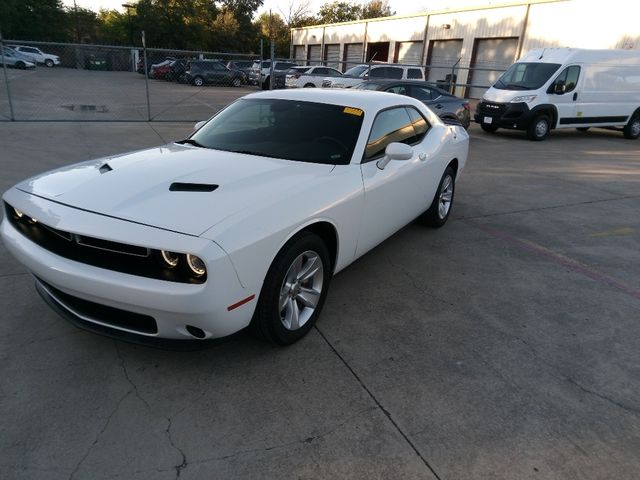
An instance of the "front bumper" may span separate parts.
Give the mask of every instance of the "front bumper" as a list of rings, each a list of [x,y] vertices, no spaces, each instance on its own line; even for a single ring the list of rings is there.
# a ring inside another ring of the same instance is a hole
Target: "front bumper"
[[[162,248],[173,251],[188,251],[200,256],[207,264],[208,278],[203,284],[186,284],[123,273],[78,262],[57,255],[26,238],[5,218],[0,226],[0,234],[7,248],[38,280],[41,291],[43,286],[49,297],[56,299],[58,306],[96,328],[108,331],[113,335],[155,338],[192,340],[199,338],[189,333],[188,326],[195,327],[204,331],[203,340],[227,336],[247,326],[255,309],[255,299],[229,312],[228,307],[256,293],[246,291],[240,283],[232,263],[224,251],[212,241],[89,213],[44,200],[13,189],[4,195],[7,202],[39,221],[61,230],[123,242],[144,244],[152,248]],[[74,299],[95,304],[95,308],[81,311],[73,307]],[[154,326],[148,323],[143,327],[132,318],[150,316]],[[119,310],[123,319],[113,320],[113,315],[103,314],[109,309]],[[127,324],[127,313],[131,313],[132,320]]]
[[[476,123],[495,126],[501,128],[520,130],[526,130],[534,119],[534,115],[531,111],[526,103],[505,103],[489,102],[483,100],[477,104],[476,111],[474,115],[474,119]]]

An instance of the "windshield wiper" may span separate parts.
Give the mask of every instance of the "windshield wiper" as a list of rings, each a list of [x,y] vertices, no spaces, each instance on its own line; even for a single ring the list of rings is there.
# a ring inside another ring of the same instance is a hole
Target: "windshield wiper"
[[[183,139],[185,140],[177,141],[174,143],[181,144],[189,144],[197,147],[204,148],[208,148],[206,147],[195,140],[191,139]]]
[[[529,89],[525,86],[516,84],[508,84],[505,86],[509,89],[520,90],[527,90]]]
[[[232,153],[244,154],[257,156],[261,156],[271,158],[279,158],[279,157],[272,155],[267,154],[263,152],[254,151],[248,150],[226,150]]]

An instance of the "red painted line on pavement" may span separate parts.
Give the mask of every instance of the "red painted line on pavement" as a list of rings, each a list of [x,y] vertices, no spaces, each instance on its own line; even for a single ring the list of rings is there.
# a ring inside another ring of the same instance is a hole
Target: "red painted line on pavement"
[[[473,226],[494,237],[505,241],[537,255],[542,256],[551,260],[555,263],[568,268],[573,271],[581,274],[597,282],[611,286],[639,300],[640,300],[640,289],[630,286],[615,278],[599,272],[586,265],[567,257],[552,251],[542,246],[526,240],[519,239],[499,230],[483,225],[474,222],[466,221],[466,223]]]

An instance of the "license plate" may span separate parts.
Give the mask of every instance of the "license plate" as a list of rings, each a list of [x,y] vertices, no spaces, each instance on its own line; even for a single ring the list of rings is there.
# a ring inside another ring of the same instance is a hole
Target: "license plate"
[[[492,117],[486,117],[485,115],[484,119],[484,123],[489,124],[493,123],[492,122]]]

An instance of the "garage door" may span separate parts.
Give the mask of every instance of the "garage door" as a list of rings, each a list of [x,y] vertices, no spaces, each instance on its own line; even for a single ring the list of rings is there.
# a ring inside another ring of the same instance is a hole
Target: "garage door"
[[[453,40],[431,40],[430,52],[428,60],[429,68],[429,74],[427,80],[431,82],[445,82],[447,75],[451,74],[451,67],[455,65],[459,62],[461,56],[463,41],[457,39]]]
[[[339,65],[340,55],[340,44],[326,44],[325,47],[325,61],[327,66],[332,67],[337,69],[341,66]]]
[[[495,38],[493,39],[476,39],[474,48],[475,54],[471,67],[478,69],[487,69],[485,70],[471,70],[471,85],[490,86],[499,78],[503,70],[507,69],[514,61],[516,55],[518,38]],[[486,92],[487,88],[479,87],[470,87],[468,95],[469,98],[479,98]]]
[[[320,65],[322,61],[321,50],[321,45],[309,45],[308,50],[308,57],[309,65]]]
[[[305,54],[305,49],[304,45],[295,45],[294,48],[294,58],[298,64],[304,64],[306,59]]]
[[[397,42],[397,63],[404,64],[421,64],[422,62],[421,56],[422,52],[423,42],[419,41],[412,42]]]
[[[362,63],[363,53],[363,43],[357,44],[346,44],[345,47],[344,59],[347,64],[342,68],[345,70],[354,66]]]

